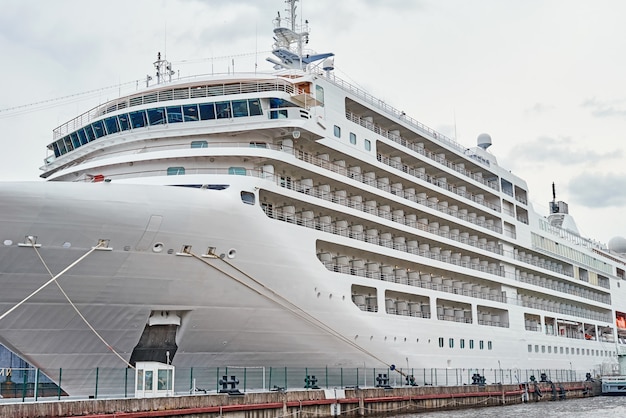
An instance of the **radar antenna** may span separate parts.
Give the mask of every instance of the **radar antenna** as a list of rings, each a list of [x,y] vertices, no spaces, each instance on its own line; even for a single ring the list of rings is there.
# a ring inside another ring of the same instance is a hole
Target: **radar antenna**
[[[550,213],[559,213],[559,206],[556,201],[556,193],[555,184],[553,181],[552,186],[552,191],[553,199],[551,203],[550,201]]]

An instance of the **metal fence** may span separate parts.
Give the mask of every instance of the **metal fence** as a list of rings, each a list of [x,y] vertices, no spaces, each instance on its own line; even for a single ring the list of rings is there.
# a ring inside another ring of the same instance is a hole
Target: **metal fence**
[[[456,386],[478,384],[516,384],[533,381],[569,382],[580,380],[582,376],[572,369],[558,370],[485,369],[433,369],[347,368],[245,367],[213,367],[175,368],[174,395],[219,393],[223,389],[236,389],[242,392],[282,391],[286,390],[381,387],[426,386]],[[46,377],[37,369],[14,369],[3,383],[0,376],[0,392],[3,402],[67,398],[68,394],[63,390],[65,381],[76,387],[78,381],[82,391],[78,398],[120,398],[135,397],[135,370],[128,368],[98,368],[94,369],[62,369]]]

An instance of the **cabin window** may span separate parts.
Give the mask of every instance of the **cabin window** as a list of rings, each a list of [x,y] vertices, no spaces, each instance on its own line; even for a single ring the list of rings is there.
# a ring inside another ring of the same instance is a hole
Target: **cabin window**
[[[364,146],[366,150],[367,151],[371,151],[371,141],[367,139],[365,139],[364,142]]]
[[[183,110],[184,120],[186,122],[197,121],[199,120],[198,113],[198,106],[195,104],[191,105],[187,105],[183,106]]]
[[[481,340],[479,342],[479,349],[482,350],[484,349],[484,342],[485,341]]]
[[[449,338],[449,348],[453,348],[454,346],[454,338]]]
[[[438,342],[439,340],[439,346],[441,349],[444,345],[444,339],[443,337],[439,337]]]
[[[492,350],[492,341],[488,341],[487,347],[488,345],[488,350]]]
[[[355,145],[357,141],[356,134],[351,132],[350,132],[350,143],[354,145],[354,143]]]
[[[268,148],[267,143],[263,142],[250,142],[249,145],[250,148]]]
[[[178,123],[183,122],[183,120],[182,111],[180,106],[170,106],[166,108],[167,116],[167,122],[170,123]]]
[[[117,117],[111,117],[104,120],[105,125],[107,133],[107,134],[111,134],[116,133],[119,131],[119,126]]]
[[[243,203],[253,205],[255,204],[255,194],[251,192],[242,191],[241,194],[241,199]]]
[[[215,110],[217,119],[227,119],[231,118],[232,113],[230,101],[222,101],[224,102],[219,102],[215,103]]]
[[[215,119],[215,111],[214,104],[212,103],[206,103],[198,105],[199,109],[200,117],[201,120],[208,120]]]
[[[469,341],[469,347],[470,349],[474,349],[474,341],[475,340],[471,339]]]
[[[262,111],[261,104],[259,99],[250,99],[248,100],[248,104],[249,112],[250,116],[255,116],[262,115]]]
[[[155,108],[147,110],[149,123],[151,126],[155,125],[164,124],[165,122],[165,108]]]
[[[465,339],[460,339],[460,348],[463,349],[465,348]]]
[[[532,346],[530,343],[528,346],[528,352],[531,353],[532,353]]]
[[[341,128],[339,126],[335,125],[334,126],[334,135],[335,137],[340,138],[341,136]]]
[[[228,172],[229,175],[246,175],[246,169],[243,167],[229,167]]]
[[[168,167],[167,170],[167,175],[184,175],[185,173],[185,168],[183,167]]]
[[[324,105],[324,90],[322,86],[316,85],[315,88],[315,99],[319,102],[320,102],[323,107]]]
[[[192,141],[191,144],[191,148],[207,148],[208,146],[208,142],[206,141]]]
[[[233,100],[232,103],[232,108],[233,116],[236,117],[245,117],[249,116],[248,108],[247,104],[247,100]]]

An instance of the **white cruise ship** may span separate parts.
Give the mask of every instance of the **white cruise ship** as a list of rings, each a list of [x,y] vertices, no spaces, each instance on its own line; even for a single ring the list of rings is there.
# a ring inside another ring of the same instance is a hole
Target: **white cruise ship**
[[[152,86],[89,110],[55,129],[42,175],[46,182],[0,182],[0,343],[52,376],[60,369],[122,368],[137,361],[169,361],[181,367],[222,365],[340,367],[407,365],[417,368],[567,369],[597,373],[626,347],[626,264],[624,240],[615,240],[613,250],[580,236],[564,202],[552,201],[550,214],[538,214],[531,206],[526,182],[500,166],[487,149],[492,139],[483,133],[474,149],[461,145],[334,75],[332,55],[308,51],[308,28],[296,24],[294,0],[290,0],[287,17],[275,20],[272,74],[234,74],[171,80],[171,64],[159,56]],[[82,383],[64,374],[63,387],[71,393]]]

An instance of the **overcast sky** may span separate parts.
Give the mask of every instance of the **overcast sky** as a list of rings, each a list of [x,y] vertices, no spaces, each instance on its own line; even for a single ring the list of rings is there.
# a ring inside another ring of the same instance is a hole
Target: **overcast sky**
[[[626,93],[624,79],[626,72],[626,2],[619,0],[506,0],[306,0],[298,6],[299,15],[310,21],[312,48],[319,52],[335,52],[336,74],[467,147],[474,146],[479,133],[490,133],[494,144],[490,149],[502,165],[528,181],[532,203],[539,213],[547,214],[552,182],[556,182],[557,198],[567,202],[583,236],[606,242],[615,235],[626,236],[626,163]],[[265,61],[272,44],[272,19],[286,8],[284,0],[113,0],[103,1],[81,0],[3,0],[0,15],[1,86],[0,101],[0,180],[37,180],[54,128],[98,104],[144,85],[158,51],[166,55],[182,77],[196,73],[238,72],[271,69]]]

